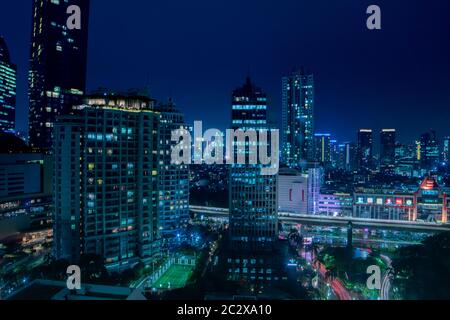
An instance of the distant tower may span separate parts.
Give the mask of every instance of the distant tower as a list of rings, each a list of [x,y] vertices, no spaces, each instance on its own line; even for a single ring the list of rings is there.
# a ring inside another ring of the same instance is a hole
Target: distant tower
[[[395,158],[396,136],[396,129],[383,129],[380,134],[380,142],[381,146],[380,155],[380,165],[382,170],[384,171],[393,169],[395,165]]]
[[[282,134],[281,138],[282,146],[282,162],[290,167],[295,168],[301,167],[301,162],[314,161],[315,152],[314,147],[314,75],[306,72],[302,69],[291,73],[282,79]]]
[[[434,170],[438,163],[440,158],[439,151],[439,146],[436,131],[432,129],[422,135],[420,141],[420,158],[421,168],[425,170]]]
[[[29,87],[29,141],[31,146],[47,151],[52,149],[52,136],[53,128],[56,117],[70,113],[73,106],[80,104],[85,93],[86,81],[88,35],[89,5],[89,0],[33,0],[33,9],[32,13],[33,19],[30,56],[30,68],[28,77]],[[67,10],[70,5],[78,5],[81,10],[81,30],[69,30],[66,25],[68,17]]]
[[[371,129],[360,129],[358,133],[357,159],[358,170],[369,170],[373,168],[373,137]]]
[[[16,80],[17,68],[11,61],[6,43],[3,37],[0,36],[0,132],[15,130],[15,120],[16,98]]]

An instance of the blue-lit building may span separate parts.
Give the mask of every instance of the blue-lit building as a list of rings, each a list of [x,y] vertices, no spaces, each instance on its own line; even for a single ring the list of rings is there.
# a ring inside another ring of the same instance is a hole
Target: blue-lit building
[[[140,261],[150,263],[155,255],[160,254],[160,231],[158,217],[158,177],[159,137],[158,128],[159,114],[153,110],[154,101],[146,97],[110,95],[89,96],[83,105],[77,107],[73,115],[61,117],[55,124],[55,132],[54,155],[55,159],[54,178],[54,204],[55,210],[54,233],[54,254],[59,259],[66,259],[76,264],[82,254],[95,254],[103,257],[108,269],[123,269],[130,268]]]
[[[29,142],[32,147],[39,148],[47,151],[51,150],[53,127],[56,117],[69,113],[74,105],[80,104],[85,91],[86,81],[89,12],[89,0],[33,0],[32,19],[32,30],[30,56],[30,68],[28,77],[29,85]],[[68,15],[67,10],[70,5],[78,5],[81,10],[81,29],[68,30],[67,23]]]
[[[431,170],[435,170],[439,162],[440,157],[439,146],[436,131],[431,129],[427,132],[421,135],[420,144],[420,164],[422,169],[427,171]]]
[[[373,160],[373,137],[371,129],[361,129],[358,131],[357,142],[357,166],[358,170],[369,170],[373,169],[374,165]]]
[[[282,132],[281,136],[282,154],[282,161],[285,165],[295,168],[304,167],[304,164],[309,161],[314,161],[315,154],[314,145],[314,75],[306,72],[302,69],[299,70],[291,73],[282,79]]]
[[[346,142],[338,145],[337,150],[337,168],[347,171],[353,171],[357,168],[356,167],[357,145],[353,142]]]
[[[444,163],[448,164],[450,160],[450,137],[446,136],[448,137],[444,137],[443,142],[442,160]]]
[[[160,114],[159,125],[159,140],[160,154],[158,174],[159,179],[158,186],[158,213],[161,233],[162,237],[170,239],[180,239],[186,226],[189,221],[189,169],[186,164],[176,165],[171,163],[171,148],[173,145],[171,138],[172,131],[182,129],[188,130],[184,120],[184,116],[176,107],[171,99],[168,103],[156,105],[155,110]]]
[[[230,167],[229,193],[230,201],[230,224],[231,240],[239,246],[253,248],[271,248],[277,237],[278,232],[277,209],[277,175],[261,175],[261,169],[262,165],[248,164],[249,153],[256,152],[247,142],[244,148],[247,164],[235,164]],[[259,88],[255,87],[248,77],[246,83],[234,91],[232,97],[232,129],[237,130],[265,130],[270,129],[267,119],[267,95]],[[267,145],[258,144],[257,148],[267,148]],[[235,142],[232,147],[239,151]]]
[[[326,167],[330,167],[332,164],[332,151],[331,134],[326,134],[318,133],[314,135],[315,147],[315,161]]]
[[[52,220],[52,176],[53,160],[50,156],[39,153],[32,153],[25,146],[22,150],[18,150],[17,146],[21,143],[20,139],[12,135],[10,139],[6,139],[0,135],[0,240],[24,232],[31,230],[50,228]],[[8,147],[9,143],[14,143],[13,149]],[[15,148],[15,153],[10,151]]]
[[[17,67],[12,63],[6,43],[5,39],[0,36],[0,132],[11,131],[15,130],[15,119],[16,97],[16,87]]]
[[[395,166],[395,162],[396,140],[396,129],[382,129],[380,135],[380,169],[383,171],[393,171]]]

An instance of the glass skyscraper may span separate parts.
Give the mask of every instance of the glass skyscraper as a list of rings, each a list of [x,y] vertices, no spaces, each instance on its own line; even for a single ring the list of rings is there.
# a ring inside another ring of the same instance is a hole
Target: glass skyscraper
[[[314,135],[315,141],[315,161],[316,161],[323,165],[328,167],[331,166],[332,162],[332,152],[331,135],[329,134],[323,134],[319,133]]]
[[[184,120],[184,116],[176,107],[172,100],[165,104],[160,104],[154,108],[160,114],[159,127],[159,135],[160,157],[159,162],[158,205],[158,212],[161,231],[161,235],[165,238],[177,239],[189,221],[189,167],[185,164],[179,165],[171,164],[171,150],[172,144],[171,139],[172,131],[180,129],[184,129],[188,130]]]
[[[33,13],[29,79],[29,141],[32,147],[36,147],[45,150],[50,150],[52,145],[52,129],[56,117],[70,112],[72,106],[82,103],[82,97],[85,92],[87,57],[88,24],[89,16],[89,0],[33,0]],[[70,16],[67,12],[67,8],[72,5],[78,5],[81,10],[81,30],[67,28],[67,20]]]
[[[270,248],[277,238],[278,229],[277,212],[277,175],[261,175],[261,165],[247,164],[233,164],[230,170],[230,224],[231,240],[238,247],[259,249]],[[248,77],[246,83],[234,91],[232,97],[232,129],[237,130],[270,130],[267,120],[267,98],[260,88],[255,87]],[[250,148],[250,143],[245,142],[245,155],[248,159],[251,153],[257,150]],[[258,143],[257,149],[269,146]],[[236,150],[236,141],[232,146]]]
[[[315,154],[314,145],[314,78],[313,74],[305,72],[302,68],[282,78],[282,134],[281,138],[282,142],[282,162],[290,167],[298,168],[299,167],[304,167],[303,163],[310,161],[314,161]]]
[[[0,132],[15,130],[15,119],[16,97],[16,75],[17,71],[16,66],[12,64],[7,46],[4,38],[0,36]]]
[[[357,164],[359,170],[368,170],[373,169],[373,131],[370,129],[360,129],[358,133],[357,142],[358,140],[357,149]]]
[[[380,152],[380,165],[382,170],[393,170],[395,166],[395,161],[396,139],[396,129],[382,129],[380,136],[380,143],[381,147]]]
[[[419,148],[420,156],[420,160],[421,168],[425,170],[434,170],[438,163],[440,158],[439,149],[439,145],[437,137],[436,131],[432,129],[422,135],[420,141],[420,150]]]

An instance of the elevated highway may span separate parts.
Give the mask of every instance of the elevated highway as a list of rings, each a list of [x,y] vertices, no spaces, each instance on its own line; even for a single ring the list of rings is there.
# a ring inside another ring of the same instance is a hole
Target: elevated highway
[[[450,231],[450,224],[443,224],[427,222],[415,222],[391,220],[382,220],[368,219],[349,217],[340,217],[308,215],[304,214],[296,215],[283,212],[279,212],[279,218],[280,222],[288,224],[302,224],[324,226],[345,226],[350,222],[352,222],[355,228],[365,228],[388,229],[408,231],[427,232],[439,232]],[[225,208],[220,208],[196,206],[190,206],[190,211],[197,214],[203,215],[206,217],[228,219],[229,214],[229,210]]]

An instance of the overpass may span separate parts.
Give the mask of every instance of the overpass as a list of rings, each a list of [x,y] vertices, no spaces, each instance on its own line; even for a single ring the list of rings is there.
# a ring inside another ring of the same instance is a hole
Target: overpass
[[[437,232],[450,231],[450,224],[442,224],[427,222],[418,222],[391,220],[385,220],[369,219],[349,217],[340,217],[298,214],[292,214],[284,212],[279,212],[279,219],[282,223],[293,224],[302,224],[322,226],[345,226],[350,222],[352,222],[355,228],[364,228],[387,229],[422,232]],[[191,205],[190,210],[191,212],[214,218],[228,219],[229,211],[227,208],[220,208],[196,206]]]

